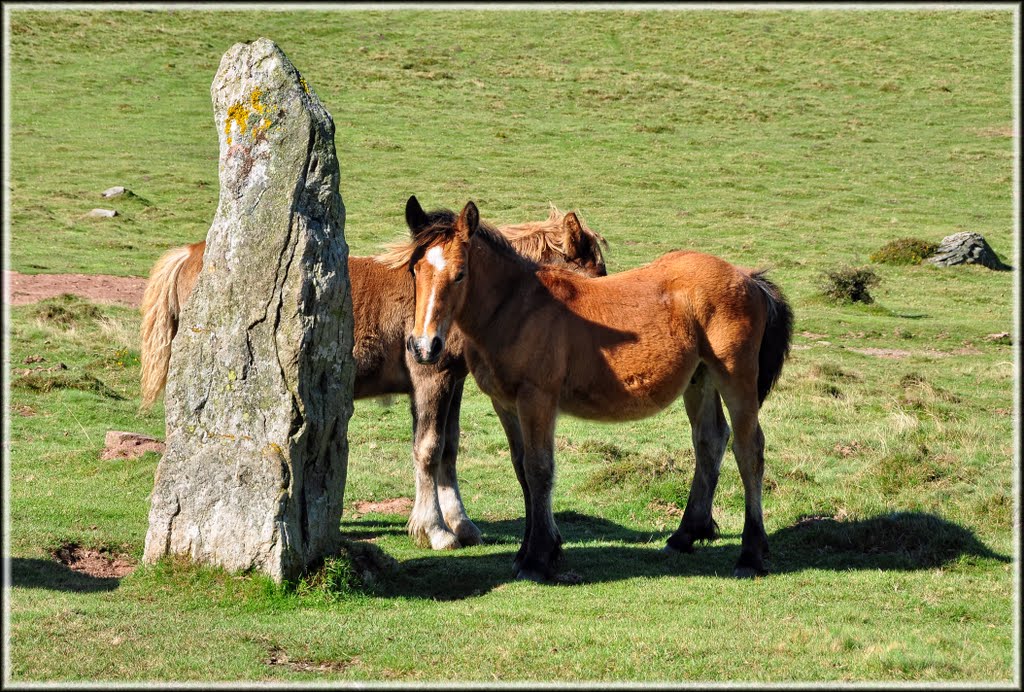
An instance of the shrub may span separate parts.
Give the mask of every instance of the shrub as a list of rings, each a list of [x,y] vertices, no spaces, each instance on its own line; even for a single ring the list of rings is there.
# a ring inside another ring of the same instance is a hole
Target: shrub
[[[873,299],[870,295],[868,289],[878,284],[881,280],[870,267],[843,267],[838,269],[825,272],[820,281],[820,288],[826,297],[837,302],[861,302],[867,304],[873,303]]]
[[[44,322],[54,324],[65,329],[80,326],[92,321],[98,320],[102,315],[99,309],[94,305],[72,294],[65,293],[58,296],[40,301],[34,310],[36,318]]]
[[[869,258],[872,262],[893,265],[913,265],[920,264],[923,260],[937,252],[938,244],[916,238],[902,238],[891,241],[871,254]]]

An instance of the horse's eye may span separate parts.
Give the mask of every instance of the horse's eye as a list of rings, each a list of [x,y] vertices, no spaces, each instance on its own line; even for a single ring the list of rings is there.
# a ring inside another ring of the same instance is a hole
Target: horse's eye
[[[453,283],[457,283],[461,282],[464,278],[465,274],[464,270],[460,270],[456,276]]]

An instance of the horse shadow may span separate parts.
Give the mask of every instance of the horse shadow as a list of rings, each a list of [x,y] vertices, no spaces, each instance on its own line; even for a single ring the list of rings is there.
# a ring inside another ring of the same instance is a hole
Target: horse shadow
[[[919,512],[895,512],[855,521],[840,521],[830,518],[806,517],[769,535],[771,553],[770,574],[788,574],[808,570],[850,571],[854,570],[911,571],[936,568],[962,561],[994,560],[1006,564],[1013,559],[989,549],[971,530],[937,516]],[[567,511],[555,515],[566,546],[559,577],[551,588],[571,588],[562,584],[611,582],[640,577],[650,578],[696,576],[730,578],[739,552],[739,545],[712,542],[697,546],[692,554],[666,554],[661,551],[670,532],[640,532],[603,519]],[[509,545],[508,551],[481,553],[474,549],[430,554],[404,561],[367,587],[367,594],[382,598],[419,598],[435,600],[458,600],[483,595],[502,585],[513,582],[512,562],[522,536],[523,521],[477,522],[488,545]],[[404,524],[397,522],[386,527],[404,533]],[[615,542],[626,545],[592,545],[597,542]]]
[[[84,593],[111,591],[118,588],[121,579],[113,577],[97,577],[73,570],[56,560],[9,557],[11,583],[12,587],[47,589],[57,591]]]

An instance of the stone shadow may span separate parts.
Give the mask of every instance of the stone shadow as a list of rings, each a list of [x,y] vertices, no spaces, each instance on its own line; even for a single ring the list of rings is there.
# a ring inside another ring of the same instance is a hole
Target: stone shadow
[[[59,591],[88,593],[114,590],[120,585],[120,578],[112,577],[97,577],[71,569],[55,559],[19,558],[6,558],[10,566],[11,586],[16,587],[45,589]]]

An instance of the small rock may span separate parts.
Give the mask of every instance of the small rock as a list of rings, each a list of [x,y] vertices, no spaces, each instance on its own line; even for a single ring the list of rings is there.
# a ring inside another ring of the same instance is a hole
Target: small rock
[[[128,191],[125,187],[121,186],[115,186],[108,189],[102,193],[102,197],[107,198],[111,198],[123,195]]]
[[[986,341],[994,342],[1003,343],[1007,344],[1012,343],[1011,335],[1007,332],[1003,332],[1001,333],[996,333],[990,334],[984,337]]]
[[[93,217],[108,218],[115,217],[119,215],[116,210],[111,210],[99,208],[95,208],[88,213],[88,217]]]
[[[44,361],[45,359],[44,357],[37,355],[30,355],[24,359],[23,363],[30,364]]]
[[[967,232],[962,232],[945,237],[936,252],[928,261],[939,266],[950,266],[962,264],[979,264],[993,270],[1007,270],[1012,268],[1003,263],[996,255],[983,236],[977,233]]]

